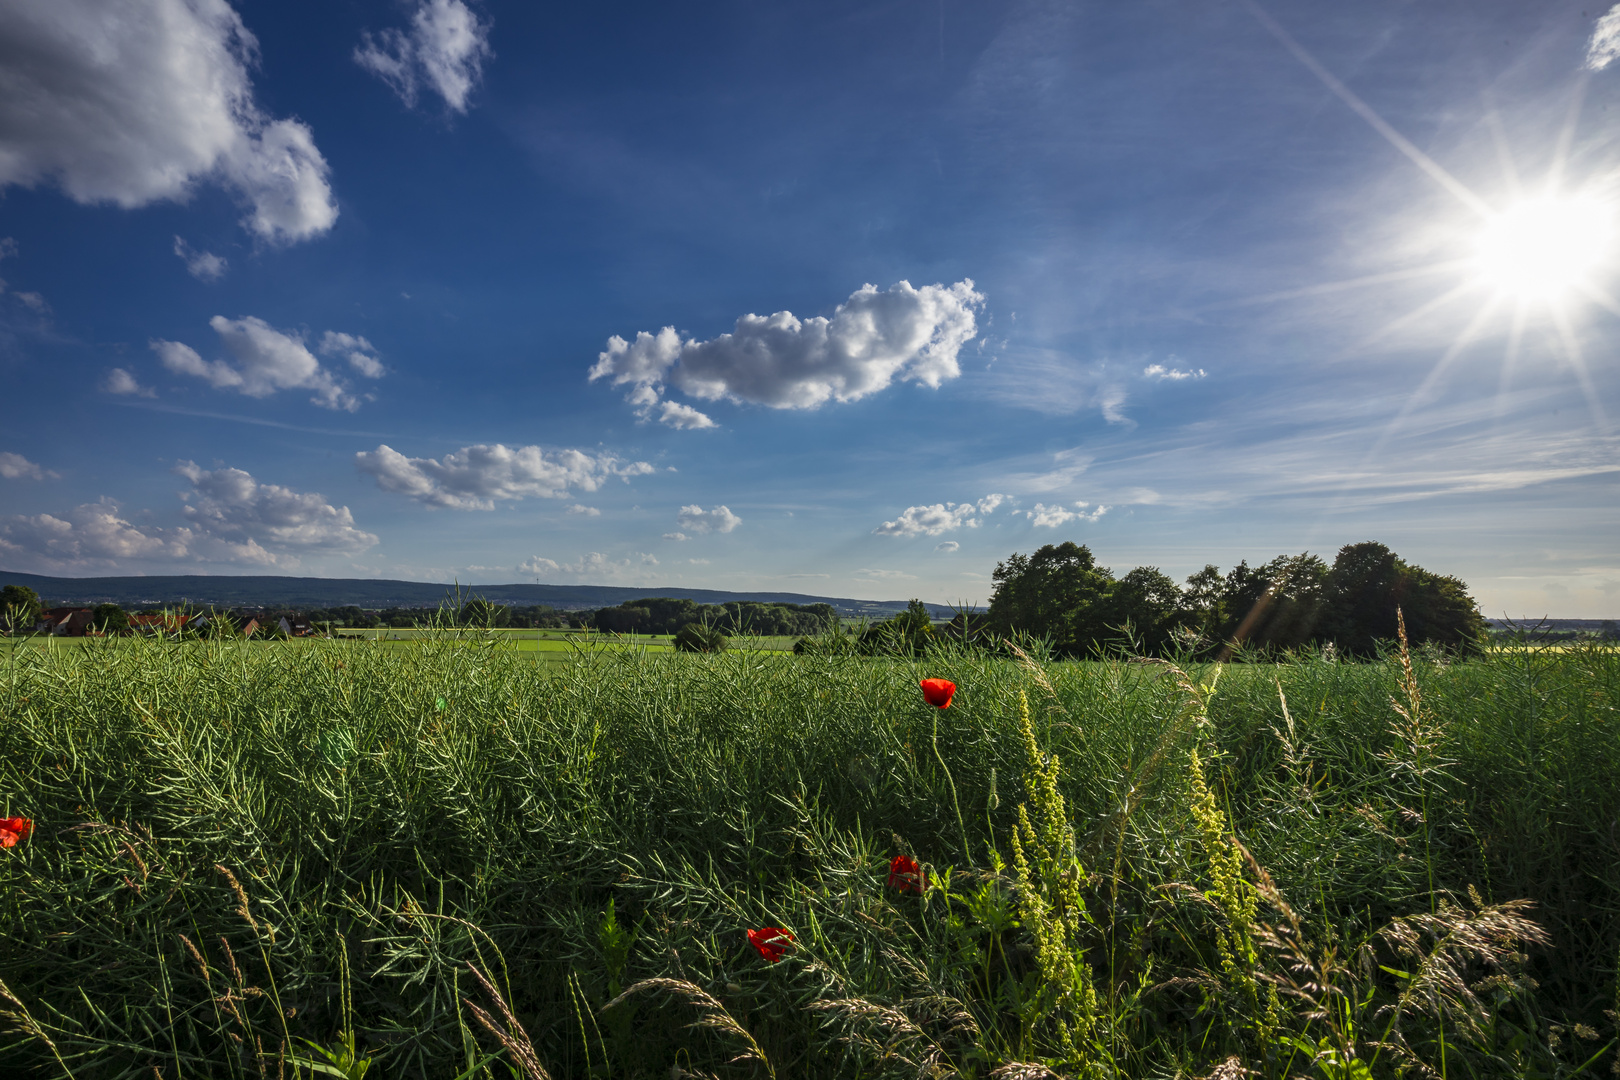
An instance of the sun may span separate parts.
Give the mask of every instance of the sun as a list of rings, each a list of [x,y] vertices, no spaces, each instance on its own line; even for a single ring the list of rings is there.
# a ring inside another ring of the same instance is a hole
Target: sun
[[[1489,217],[1475,238],[1474,269],[1482,283],[1508,298],[1557,304],[1575,290],[1589,288],[1611,255],[1614,238],[1613,210],[1605,202],[1585,194],[1554,194],[1524,199]]]

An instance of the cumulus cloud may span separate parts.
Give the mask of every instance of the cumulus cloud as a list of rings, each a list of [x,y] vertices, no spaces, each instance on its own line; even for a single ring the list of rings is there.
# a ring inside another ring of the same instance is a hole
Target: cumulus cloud
[[[54,183],[80,204],[111,203],[128,209],[164,200],[185,201],[199,183],[220,183],[235,192],[248,208],[243,225],[268,242],[293,242],[329,231],[339,214],[328,181],[329,170],[308,126],[295,119],[272,119],[256,105],[249,70],[257,61],[257,41],[226,0],[53,0],[7,6],[4,53],[0,68],[0,186]]]
[[[957,552],[960,548],[960,543],[956,541],[952,540],[950,541],[944,541],[935,546],[935,550],[948,553]]]
[[[699,410],[683,403],[668,401],[661,402],[659,421],[676,429],[700,429],[717,427],[716,422]]]
[[[1035,527],[1055,527],[1075,521],[1094,522],[1100,519],[1108,510],[1107,506],[1099,505],[1088,512],[1087,508],[1090,504],[1084,501],[1073,504],[1077,509],[1072,511],[1059,504],[1048,505],[1036,503],[1033,509],[1025,513]]]
[[[319,493],[300,493],[279,485],[262,483],[243,470],[231,468],[204,470],[191,461],[180,461],[173,471],[191,482],[193,490],[181,496],[188,501],[183,512],[196,529],[214,539],[237,543],[258,543],[277,550],[312,552],[360,552],[378,544],[378,536],[356,528],[349,508],[329,505]]]
[[[423,0],[412,14],[408,30],[389,28],[375,35],[367,31],[352,56],[361,67],[382,79],[408,107],[414,107],[423,86],[438,94],[452,112],[466,113],[468,99],[481,79],[483,61],[492,55],[487,41],[491,23],[482,20],[461,0]]]
[[[250,316],[235,320],[216,315],[209,322],[235,363],[221,359],[206,362],[195,349],[183,343],[156,339],[149,344],[166,368],[176,373],[201,378],[217,389],[229,389],[260,399],[283,389],[303,388],[315,391],[310,402],[326,408],[356,411],[362,399],[349,392],[348,386],[330,372],[306,346],[301,333],[277,330],[261,319]],[[322,344],[334,337],[371,348],[366,339],[328,333]],[[381,366],[379,362],[357,347],[349,356],[351,366],[356,366],[355,355]]]
[[[599,517],[601,513],[600,509],[580,504],[575,504],[567,508],[566,513],[570,515],[579,515],[591,517]]]
[[[873,530],[874,534],[907,538],[923,535],[935,536],[964,527],[976,528],[981,524],[982,516],[990,514],[1008,499],[1003,494],[990,494],[975,503],[946,503],[912,506],[903,511],[896,520],[884,522]]]
[[[375,348],[365,337],[327,330],[321,338],[318,348],[322,355],[345,359],[354,371],[367,378],[379,379],[387,372]]]
[[[639,553],[617,560],[599,552],[591,552],[570,563],[562,563],[547,557],[536,555],[519,564],[517,572],[537,576],[560,575],[597,580],[645,580],[651,573],[649,568],[659,566],[659,559],[648,553]]]
[[[1161,380],[1178,381],[1195,378],[1203,378],[1206,374],[1203,368],[1196,369],[1180,370],[1155,363],[1149,365],[1143,369],[1143,376]]]
[[[669,385],[701,400],[757,404],[780,409],[814,409],[828,401],[851,402],[885,389],[897,379],[936,388],[961,374],[957,359],[960,348],[977,334],[975,312],[985,301],[969,279],[950,285],[928,285],[917,289],[904,280],[881,292],[870,283],[854,293],[828,317],[801,319],[784,310],[765,317],[749,314],[737,319],[733,331],[706,341],[684,338],[672,327],[637,334],[633,342],[614,335],[591,369],[588,378],[632,387],[627,399],[646,418]],[[676,427],[709,427],[714,421],[687,406],[662,401],[661,421]]]
[[[278,485],[258,483],[250,474],[236,469],[205,470],[186,460],[173,470],[192,484],[184,494],[186,524],[172,528],[135,524],[125,517],[116,501],[105,498],[61,514],[0,517],[0,554],[8,563],[46,571],[116,569],[131,563],[218,563],[291,569],[300,566],[300,555],[345,554],[366,550],[378,543],[378,537],[355,527],[349,509],[331,506],[318,494],[296,492]]]
[[[677,531],[662,534],[661,539],[665,541],[682,542],[690,539],[684,532]]]
[[[0,478],[11,479],[29,479],[42,481],[57,478],[58,474],[52,471],[44,469],[39,465],[14,452],[0,452]]]
[[[154,398],[158,395],[155,390],[141,385],[132,373],[122,368],[114,368],[109,370],[102,383],[102,390],[115,395]]]
[[[1596,21],[1588,46],[1584,67],[1593,71],[1603,70],[1620,56],[1620,3],[1616,5]]]
[[[677,523],[681,528],[699,534],[706,534],[710,532],[731,533],[743,520],[723,505],[717,505],[711,510],[706,511],[698,504],[682,506],[677,516]]]
[[[177,235],[174,238],[174,252],[185,264],[189,273],[197,279],[210,282],[217,281],[224,277],[228,268],[227,259],[209,252],[195,250],[181,237]]]
[[[536,446],[509,448],[502,444],[469,446],[438,459],[407,457],[385,444],[370,452],[356,454],[357,468],[373,476],[382,490],[405,495],[429,506],[468,510],[492,510],[497,500],[514,500],[526,497],[563,498],[574,490],[595,491],[614,476],[625,480],[656,471],[647,462],[625,462],[610,454],[595,455],[572,449],[547,452]]]

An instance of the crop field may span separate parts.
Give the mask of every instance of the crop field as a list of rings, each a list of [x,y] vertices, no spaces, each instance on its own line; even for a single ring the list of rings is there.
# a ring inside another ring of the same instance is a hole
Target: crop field
[[[466,635],[463,645],[479,642],[497,644],[532,661],[561,662],[580,654],[608,651],[674,652],[673,635],[619,635],[566,630],[521,630],[497,629]],[[342,641],[365,640],[395,651],[410,651],[420,639],[442,635],[442,631],[407,628],[377,628],[373,629],[339,629],[334,634]],[[0,658],[7,657],[12,650],[72,650],[88,647],[123,648],[130,639],[99,640],[92,637],[24,637],[0,639]],[[728,648],[759,652],[790,652],[797,638],[790,637],[740,635],[729,639]],[[233,647],[254,650],[270,648],[308,648],[321,639],[315,637],[283,640],[256,640],[231,643]]]
[[[651,647],[578,649],[558,638],[438,632],[403,641],[316,640],[274,644],[130,639],[0,651],[0,815],[31,819],[33,830],[0,855],[0,1075],[123,1077],[591,1077],[1284,1078],[1609,1076],[1616,1068],[1620,913],[1620,653],[1607,648],[1506,648],[1464,663],[1429,655],[1350,664],[1319,656],[1230,665],[994,658],[950,646],[916,659],[800,657],[760,649],[694,656]],[[924,701],[921,678],[955,682],[948,709]]]

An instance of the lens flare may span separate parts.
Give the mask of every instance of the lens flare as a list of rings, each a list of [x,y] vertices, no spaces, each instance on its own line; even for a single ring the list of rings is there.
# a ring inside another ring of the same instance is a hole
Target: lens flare
[[[1573,288],[1590,281],[1608,258],[1614,237],[1613,213],[1610,207],[1591,196],[1559,195],[1523,200],[1491,218],[1476,237],[1475,268],[1482,279],[1500,291],[1526,300],[1556,301]]]

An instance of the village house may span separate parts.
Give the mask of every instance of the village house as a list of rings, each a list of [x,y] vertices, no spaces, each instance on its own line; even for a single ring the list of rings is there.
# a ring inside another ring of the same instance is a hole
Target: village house
[[[54,636],[84,636],[90,631],[92,623],[92,608],[60,607],[44,610],[34,628],[34,633],[45,633]]]

